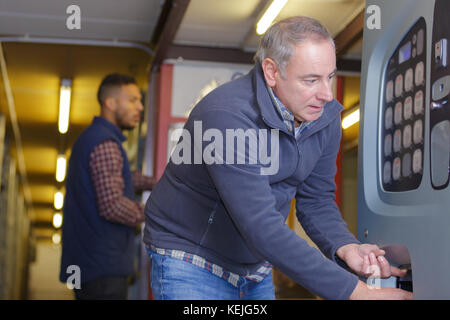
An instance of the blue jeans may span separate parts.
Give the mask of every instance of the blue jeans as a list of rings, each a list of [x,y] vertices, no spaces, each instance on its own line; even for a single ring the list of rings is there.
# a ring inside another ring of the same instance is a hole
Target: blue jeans
[[[151,268],[150,275],[152,291],[154,299],[159,300],[275,300],[273,281],[271,272],[264,280],[258,283],[246,279],[241,276],[238,282],[238,288],[207,270],[185,261],[167,256],[160,255],[148,249],[148,253],[151,260]]]

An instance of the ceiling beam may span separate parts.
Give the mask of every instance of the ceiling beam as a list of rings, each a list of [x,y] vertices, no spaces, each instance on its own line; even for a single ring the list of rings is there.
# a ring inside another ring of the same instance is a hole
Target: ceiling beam
[[[48,202],[42,201],[35,201],[34,200],[33,205],[36,209],[48,209],[53,211],[57,211],[53,206],[53,201]]]
[[[32,223],[32,227],[34,228],[43,229],[47,229],[56,230],[53,226],[53,222],[51,221],[44,221],[40,220],[42,221],[33,221]]]
[[[56,180],[55,179],[55,174],[56,173],[52,172],[51,173],[42,171],[36,172],[30,172],[29,170],[28,175],[28,181],[30,185],[38,184],[41,185],[51,185],[51,186],[55,185]],[[35,200],[33,203],[36,204]],[[55,161],[56,163],[56,158]]]
[[[154,48],[155,53],[152,62],[152,69],[159,68],[164,59],[166,59],[168,50],[174,39],[188,7],[190,0],[166,0],[157,24],[155,28],[151,42]]]
[[[254,53],[246,52],[240,49],[198,46],[177,45],[171,44],[168,49],[166,56],[167,59],[176,59],[180,57],[187,60],[196,60],[216,62],[232,63],[253,64]]]
[[[359,40],[363,36],[364,18],[364,8],[334,39],[336,46],[336,52],[338,58],[347,52],[349,48]]]
[[[26,146],[43,147],[52,147],[52,148],[60,146],[61,142],[60,136],[61,136],[58,132],[57,123],[50,123],[38,122],[28,122],[19,124],[20,131],[22,135],[23,144],[26,144]],[[86,127],[86,124],[70,123],[70,131],[64,136],[67,136],[66,143],[73,144],[76,139]]]
[[[338,58],[336,63],[338,72],[343,73],[353,73],[360,74],[361,70],[361,66],[362,64],[361,60],[357,59],[348,59]]]

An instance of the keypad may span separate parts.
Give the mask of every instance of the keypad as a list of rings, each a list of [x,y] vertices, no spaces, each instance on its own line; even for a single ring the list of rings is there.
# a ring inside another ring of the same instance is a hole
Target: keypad
[[[424,98],[426,69],[426,53],[424,49],[426,41],[426,28],[425,21],[422,17],[409,31],[400,43],[388,62],[384,78],[384,86],[382,115],[380,119],[384,122],[380,124],[382,142],[380,146],[381,164],[381,179],[384,191],[401,192],[418,188],[422,179],[423,171],[424,130],[425,116]]]

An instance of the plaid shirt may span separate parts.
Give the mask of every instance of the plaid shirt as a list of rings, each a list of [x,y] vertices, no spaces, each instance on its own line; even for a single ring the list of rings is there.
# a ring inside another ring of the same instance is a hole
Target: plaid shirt
[[[178,250],[157,248],[152,245],[150,249],[158,254],[181,260],[192,264],[200,267],[209,271],[213,274],[225,280],[229,283],[238,288],[244,278],[251,281],[256,282],[260,282],[271,272],[272,268],[271,264],[267,262],[263,263],[257,270],[254,274],[248,275],[243,277],[235,273],[230,272],[225,270],[221,267],[208,261],[201,257],[197,255],[192,254],[182,251]]]
[[[291,111],[285,107],[281,101],[276,95],[271,87],[267,86],[268,90],[276,109],[282,118],[289,132],[293,132],[295,138],[298,138],[306,129],[312,125],[316,121],[311,121],[309,122],[305,121],[301,122],[299,127],[294,127],[294,117]],[[323,108],[321,114],[321,116],[323,112]]]
[[[123,195],[124,181],[122,176],[123,160],[122,154],[120,149],[116,142],[108,140],[95,147],[90,156],[90,169],[93,183],[95,190],[100,217],[101,216],[110,221],[123,224],[134,227],[137,226],[145,220],[144,215],[144,205],[136,201],[131,200]],[[133,172],[133,185],[136,190],[151,190],[154,185],[154,179],[150,177],[144,176],[139,172]]]

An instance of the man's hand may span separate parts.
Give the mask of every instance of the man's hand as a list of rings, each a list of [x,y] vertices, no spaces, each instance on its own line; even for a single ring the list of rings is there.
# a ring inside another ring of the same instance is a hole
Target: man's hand
[[[349,244],[339,248],[336,252],[336,255],[341,259],[357,274],[364,277],[369,277],[373,274],[375,270],[379,271],[379,276],[382,278],[386,278],[393,276],[404,277],[408,270],[401,270],[395,267],[391,266],[385,257],[385,251],[380,249],[378,246],[371,244]]]

